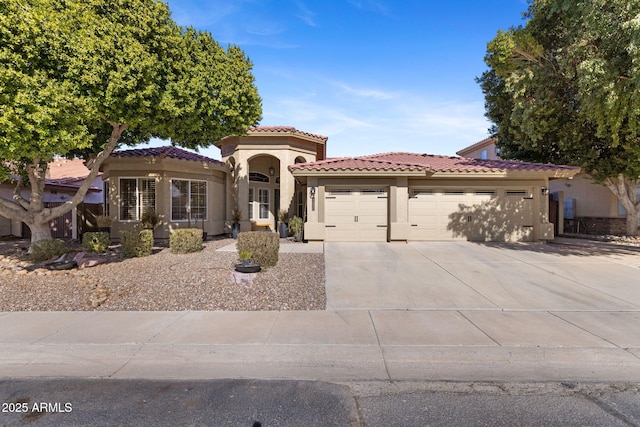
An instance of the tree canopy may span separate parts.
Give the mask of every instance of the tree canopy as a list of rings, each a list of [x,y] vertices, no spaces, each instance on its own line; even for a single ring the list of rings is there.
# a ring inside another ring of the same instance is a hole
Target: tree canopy
[[[225,136],[242,133],[261,119],[261,101],[254,83],[251,62],[238,47],[230,46],[225,50],[208,33],[180,27],[173,21],[167,4],[157,0],[0,0],[0,159],[0,180],[19,175],[14,200],[0,199],[0,215],[22,220],[39,232],[35,240],[44,237],[43,224],[71,209],[80,202],[98,172],[101,162],[120,144],[134,144],[147,141],[152,137],[171,139],[174,144],[193,149],[208,146]],[[53,156],[85,155],[97,153],[90,165],[91,174],[71,201],[57,208],[45,209],[42,204],[46,164]],[[22,198],[20,190],[25,183],[29,184],[30,198]]]
[[[494,124],[491,131],[498,139],[497,143],[503,158],[567,164],[580,166],[598,182],[605,184],[616,194],[628,212],[627,233],[637,234],[637,212],[640,207],[635,195],[640,171],[640,0],[532,0],[525,15],[526,25],[499,32],[488,45],[485,60],[489,68],[478,80],[485,95],[487,116]]]

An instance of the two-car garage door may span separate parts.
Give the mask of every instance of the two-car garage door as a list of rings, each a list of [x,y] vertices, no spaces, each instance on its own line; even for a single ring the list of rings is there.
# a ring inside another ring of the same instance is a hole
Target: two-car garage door
[[[459,240],[482,241],[531,241],[533,228],[533,201],[531,189],[526,188],[504,189],[478,189],[474,190],[456,189],[421,188],[411,190],[409,202],[409,221],[410,225],[409,240]]]

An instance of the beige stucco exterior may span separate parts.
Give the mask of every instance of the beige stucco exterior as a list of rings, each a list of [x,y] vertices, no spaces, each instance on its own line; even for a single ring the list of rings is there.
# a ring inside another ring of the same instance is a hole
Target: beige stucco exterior
[[[293,131],[265,131],[255,132],[249,131],[248,135],[242,137],[234,136],[223,139],[218,145],[221,150],[222,159],[227,165],[232,174],[226,185],[227,218],[232,218],[232,212],[236,206],[241,210],[241,231],[260,229],[274,230],[279,211],[285,211],[291,216],[298,214],[296,207],[296,192],[305,190],[296,181],[288,169],[290,165],[320,160],[324,157],[326,139],[292,130]],[[254,188],[254,205],[258,189],[267,189],[269,193],[269,217],[261,218],[254,212],[253,219],[248,217],[250,188]],[[269,177],[269,183],[251,181],[249,176],[253,171]],[[276,191],[279,191],[279,202],[275,205]]]
[[[118,238],[121,230],[129,230],[141,226],[141,222],[137,220],[123,220],[120,216],[120,183],[122,178],[150,178],[155,180],[155,210],[160,218],[160,222],[154,230],[154,236],[158,238],[169,238],[172,231],[181,228],[201,228],[210,235],[222,234],[226,232],[226,208],[225,191],[227,179],[227,168],[222,164],[201,162],[163,157],[109,157],[102,166],[104,180],[108,180],[109,215],[114,219],[111,230],[112,237]],[[207,210],[207,218],[203,221],[194,221],[184,220],[176,221],[171,219],[171,209],[172,179],[200,181],[206,182]]]
[[[595,183],[589,175],[585,174],[580,174],[571,179],[564,179],[552,180],[550,183],[550,192],[562,192],[564,199],[576,199],[575,206],[576,210],[573,214],[577,217],[593,217],[610,218],[625,217],[624,212],[620,212],[618,199],[606,186]]]
[[[549,224],[547,191],[549,179],[543,174],[527,173],[491,178],[476,176],[444,177],[420,175],[392,176],[383,173],[378,176],[370,173],[366,176],[361,175],[335,174],[325,171],[315,176],[304,176],[298,171],[293,174],[298,174],[301,180],[306,180],[307,188],[307,221],[305,225],[305,239],[321,241],[327,240],[327,229],[334,225],[327,222],[327,203],[333,201],[327,197],[332,188],[383,189],[387,195],[387,234],[385,240],[392,241],[415,240],[411,222],[412,196],[414,190],[419,189],[433,190],[435,197],[442,196],[450,192],[461,193],[468,201],[472,201],[479,190],[490,190],[495,192],[494,196],[484,198],[484,203],[461,203],[454,211],[444,213],[452,218],[446,226],[448,237],[436,237],[428,240],[513,240],[536,241],[553,239],[553,224]],[[512,198],[505,197],[506,192],[511,190],[527,191],[519,200],[525,199],[530,205],[531,218],[518,218],[518,209],[514,209]],[[478,234],[479,229],[491,229],[482,235]],[[472,216],[470,224],[465,224],[468,216]],[[315,195],[310,194],[315,187]]]
[[[458,151],[456,154],[462,157],[466,157],[470,158],[491,160],[500,159],[499,152],[495,144],[495,138],[488,138],[483,140],[468,147],[466,147]]]

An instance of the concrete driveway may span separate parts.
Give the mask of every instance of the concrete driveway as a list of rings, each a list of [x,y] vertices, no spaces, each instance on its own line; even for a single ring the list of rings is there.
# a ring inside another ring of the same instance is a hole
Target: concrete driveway
[[[615,311],[640,312],[640,254],[627,254],[626,264],[621,262],[616,251],[569,245],[478,243],[465,242],[414,242],[408,243],[325,243],[327,309],[332,310],[347,310],[351,309],[380,310],[386,309],[437,310],[573,311]]]

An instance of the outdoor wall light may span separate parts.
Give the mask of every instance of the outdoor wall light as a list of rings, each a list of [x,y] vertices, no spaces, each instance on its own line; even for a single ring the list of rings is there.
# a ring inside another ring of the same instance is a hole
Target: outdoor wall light
[[[275,168],[273,167],[269,167],[269,174],[270,176],[274,176],[275,174]]]
[[[544,195],[548,195],[548,188],[546,187],[541,187],[541,193]]]
[[[310,189],[310,195],[312,199],[315,198],[316,188],[317,187],[313,186]]]

